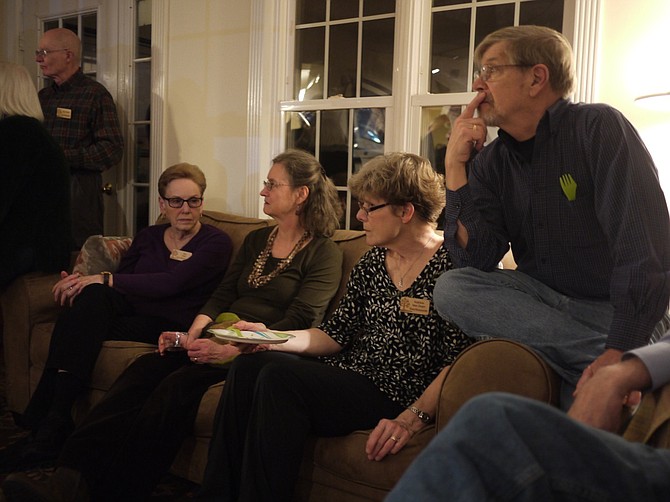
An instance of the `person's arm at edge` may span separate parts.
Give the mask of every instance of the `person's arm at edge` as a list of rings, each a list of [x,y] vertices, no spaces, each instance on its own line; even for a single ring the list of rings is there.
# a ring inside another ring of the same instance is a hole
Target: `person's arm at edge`
[[[418,414],[408,408],[394,419],[382,419],[371,433],[366,443],[366,453],[369,460],[379,461],[389,454],[396,454],[408,443],[412,436],[434,421],[438,407],[442,386],[450,367],[446,366],[411,406],[430,416],[430,421],[427,423],[420,419]],[[397,441],[388,441],[390,436],[396,437]]]
[[[642,347],[626,353],[621,362],[603,367],[587,378],[576,394],[576,398],[568,413],[572,418],[588,425],[613,432],[619,431],[622,410],[632,393],[657,388],[670,382],[670,335],[666,334],[658,343]]]

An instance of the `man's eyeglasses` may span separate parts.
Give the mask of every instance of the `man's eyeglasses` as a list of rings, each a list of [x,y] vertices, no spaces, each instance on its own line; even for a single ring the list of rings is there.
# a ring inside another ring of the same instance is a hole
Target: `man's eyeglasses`
[[[264,187],[269,191],[271,191],[275,188],[285,186],[293,186],[289,184],[278,183],[272,180],[264,180],[263,183]]]
[[[366,217],[371,213],[375,211],[383,208],[392,204],[389,202],[385,203],[371,206],[367,207],[365,205],[362,201],[358,201],[358,205],[360,210],[361,210],[365,213]]]
[[[65,48],[63,49],[52,49],[54,50],[40,49],[35,51],[35,57],[37,58],[41,57],[43,58],[50,54],[50,53],[63,51],[67,51],[70,49]]]
[[[166,201],[168,205],[172,208],[182,208],[184,203],[187,203],[190,208],[196,208],[201,206],[203,202],[203,197],[192,197],[188,199],[184,199],[177,197],[166,198],[161,196],[162,199]]]
[[[509,67],[531,67],[535,65],[523,64],[502,64],[500,65],[483,65],[479,70],[474,72],[474,78],[475,80],[479,78],[484,82],[485,82],[491,79],[492,74],[498,72],[500,68]]]

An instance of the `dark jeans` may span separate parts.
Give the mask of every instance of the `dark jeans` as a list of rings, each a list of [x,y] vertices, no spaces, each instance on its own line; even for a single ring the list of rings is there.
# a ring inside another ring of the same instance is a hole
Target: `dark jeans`
[[[210,386],[225,379],[227,371],[225,367],[191,364],[185,352],[175,352],[162,356],[156,353],[143,355],[123,373],[103,399],[90,412],[68,440],[58,460],[58,465],[73,468],[82,472],[91,490],[92,499],[98,501],[144,501],[169,468],[183,441],[193,431],[193,424],[202,396]]]
[[[425,502],[439,502],[446,500],[457,502],[477,502],[511,501],[521,502],[554,501],[597,502],[602,501],[637,502],[670,501],[670,451],[627,441],[620,437],[576,422],[561,411],[539,402],[508,394],[490,393],[471,399],[457,414],[411,465],[388,497],[386,502],[403,502],[410,500]]]
[[[306,441],[309,434],[325,437],[344,436],[355,430],[372,428],[384,417],[396,417],[404,408],[377,389],[369,379],[355,372],[340,369],[312,359],[274,352],[265,352],[238,356],[232,364],[215,419],[215,427],[210,445],[208,461],[200,497],[204,499],[235,501],[261,500],[266,501],[287,501],[292,499]]]

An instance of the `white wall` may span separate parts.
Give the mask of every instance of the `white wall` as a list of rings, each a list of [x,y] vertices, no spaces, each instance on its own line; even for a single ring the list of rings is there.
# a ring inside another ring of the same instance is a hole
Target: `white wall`
[[[635,97],[655,93],[670,91],[670,64],[667,60],[668,37],[670,37],[670,2],[666,0],[603,0],[602,28],[598,61],[598,77],[596,100],[607,103],[622,111],[638,130],[656,163],[666,196],[670,201],[670,149],[666,146],[670,139],[670,109],[647,109],[634,101]]]
[[[183,161],[198,165],[207,176],[206,208],[243,214],[246,174],[247,114],[250,26],[250,2],[235,0],[170,0],[169,13],[165,119],[165,148],[163,158],[165,167]]]

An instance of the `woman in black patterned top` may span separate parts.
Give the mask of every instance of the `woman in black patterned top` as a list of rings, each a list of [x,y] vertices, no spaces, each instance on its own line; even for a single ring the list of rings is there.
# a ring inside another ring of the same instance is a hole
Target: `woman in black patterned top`
[[[374,461],[401,450],[411,436],[428,424],[436,411],[440,385],[450,363],[471,342],[458,328],[441,318],[433,308],[432,296],[435,279],[452,266],[435,224],[445,202],[444,182],[425,159],[408,153],[394,153],[373,159],[351,178],[350,189],[359,202],[357,217],[363,224],[368,243],[374,246],[352,270],[346,295],[330,319],[316,328],[291,332],[296,337],[279,345],[239,345],[244,353],[232,364],[220,403],[200,498],[224,500],[291,500],[308,434],[320,436],[342,436],[358,429],[375,428],[366,445],[367,456]],[[262,324],[238,323],[240,329],[264,329]]]

